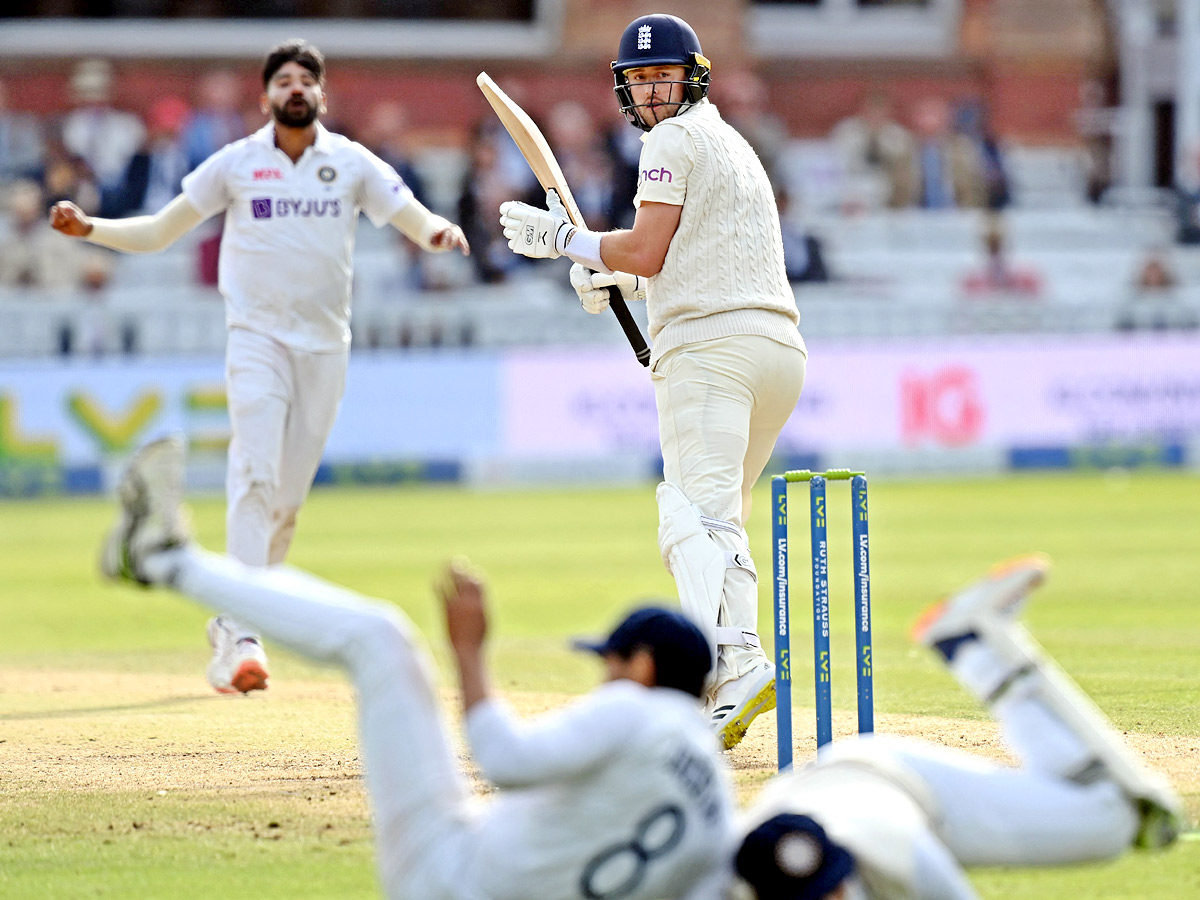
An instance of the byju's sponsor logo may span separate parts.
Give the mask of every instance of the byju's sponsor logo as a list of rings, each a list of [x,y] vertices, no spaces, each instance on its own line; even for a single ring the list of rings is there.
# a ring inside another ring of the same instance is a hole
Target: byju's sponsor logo
[[[257,219],[276,218],[320,218],[324,217],[335,218],[341,215],[341,201],[336,199],[326,199],[320,200],[285,198],[253,198],[251,202],[252,216]]]
[[[313,200],[280,198],[275,201],[275,214],[277,218],[294,217],[301,218],[318,217],[336,217],[340,216],[341,201],[334,199]]]

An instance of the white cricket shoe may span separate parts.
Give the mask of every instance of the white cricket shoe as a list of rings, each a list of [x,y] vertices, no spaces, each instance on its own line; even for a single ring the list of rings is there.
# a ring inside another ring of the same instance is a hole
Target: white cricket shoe
[[[1050,561],[1044,554],[1034,553],[1010,559],[995,566],[982,578],[968,585],[945,600],[931,606],[918,619],[911,629],[912,640],[932,648],[941,642],[963,637],[976,631],[982,618],[998,616],[1003,619],[1016,618],[1030,591],[1043,582],[1049,569]]]
[[[266,654],[257,638],[253,637],[236,638],[233,630],[224,618],[219,616],[209,621],[207,628],[207,636],[214,653],[207,670],[207,678],[211,686],[219,693],[248,693],[253,690],[266,690],[268,677]]]
[[[764,659],[748,672],[719,686],[706,706],[714,732],[719,736],[724,750],[732,749],[742,740],[754,719],[760,714],[775,708],[776,703],[775,682],[775,665]]]
[[[116,525],[107,537],[101,551],[100,567],[106,577],[131,581],[148,587],[153,581],[142,565],[147,557],[162,551],[184,546],[190,541],[190,530],[183,507],[184,464],[185,454],[183,442],[178,436],[171,436],[147,444],[134,455],[119,480],[117,490],[119,513]]]

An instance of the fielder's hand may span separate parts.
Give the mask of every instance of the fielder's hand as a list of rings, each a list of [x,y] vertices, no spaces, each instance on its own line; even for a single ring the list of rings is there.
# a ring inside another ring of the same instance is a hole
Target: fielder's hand
[[[446,226],[435,232],[430,239],[431,249],[436,252],[444,252],[455,249],[460,250],[464,256],[470,256],[470,248],[467,240],[461,228],[457,225],[447,222]]]
[[[646,280],[639,276],[619,271],[607,274],[593,272],[580,264],[576,263],[571,267],[570,274],[571,283],[580,299],[583,309],[592,314],[599,314],[609,307],[609,292],[606,288],[616,287],[627,302],[646,301]]]
[[[72,237],[84,237],[91,233],[93,227],[90,218],[77,206],[69,201],[59,201],[50,209],[50,224],[55,230]]]
[[[519,201],[508,201],[500,205],[500,222],[510,248],[515,252],[530,258],[557,258],[562,255],[577,229],[570,221],[556,191],[550,190],[547,194],[547,211]]]
[[[477,654],[485,642],[488,628],[483,577],[465,558],[456,558],[447,567],[436,587],[436,591],[442,601],[446,620],[448,637],[455,654],[460,658]]]

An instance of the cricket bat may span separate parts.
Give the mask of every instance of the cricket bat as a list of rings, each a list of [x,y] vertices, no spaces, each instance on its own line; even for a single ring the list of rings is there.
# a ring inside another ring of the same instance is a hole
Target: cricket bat
[[[527,161],[543,189],[556,190],[573,224],[582,228],[586,225],[561,169],[541,131],[525,111],[502,91],[484,71],[477,76],[477,84]],[[651,351],[619,291],[614,288],[608,288],[610,307],[616,316],[640,363],[644,366],[649,366]]]

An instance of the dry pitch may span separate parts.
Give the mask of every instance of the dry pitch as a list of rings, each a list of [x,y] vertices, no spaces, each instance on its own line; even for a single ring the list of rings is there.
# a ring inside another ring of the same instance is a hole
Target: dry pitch
[[[268,693],[234,697],[216,696],[195,676],[172,675],[149,678],[142,674],[89,671],[4,669],[3,678],[4,739],[0,746],[0,758],[10,799],[23,792],[206,791],[289,794],[317,782],[340,785],[349,800],[363,810],[351,691],[344,682],[276,679]],[[999,760],[1011,760],[998,741],[995,723],[925,716],[878,715],[876,726],[880,732],[916,736]],[[1127,733],[1127,739],[1140,755],[1180,786],[1200,793],[1200,741],[1191,736]],[[776,770],[775,713],[760,718],[740,746],[726,755],[744,801]],[[533,716],[568,704],[574,695],[507,691],[504,699],[520,715]],[[813,744],[813,708],[797,705],[794,710],[799,761]],[[456,748],[465,770],[473,770],[457,727],[457,696],[451,688],[441,690],[448,724],[457,734]],[[851,712],[835,712],[835,738],[852,733],[856,724]]]

